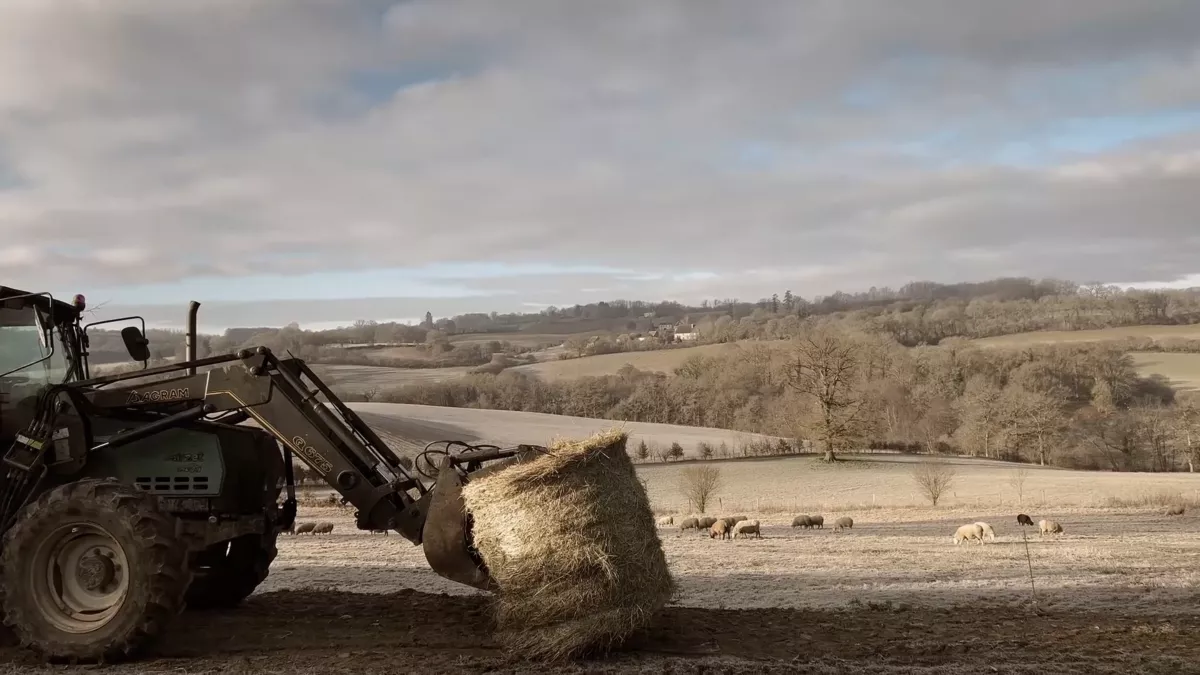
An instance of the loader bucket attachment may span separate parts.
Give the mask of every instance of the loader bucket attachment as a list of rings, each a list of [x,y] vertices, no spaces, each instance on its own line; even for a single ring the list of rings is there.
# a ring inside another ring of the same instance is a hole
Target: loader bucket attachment
[[[463,474],[444,457],[434,486],[422,534],[423,550],[430,567],[439,575],[454,581],[483,590],[494,590],[494,583],[487,571],[486,567],[473,546],[471,517],[466,511],[462,496]]]

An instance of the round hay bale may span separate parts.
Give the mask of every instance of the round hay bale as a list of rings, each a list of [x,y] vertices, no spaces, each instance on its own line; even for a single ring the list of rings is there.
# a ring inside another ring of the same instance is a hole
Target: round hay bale
[[[562,659],[608,650],[651,622],[653,617],[670,599],[675,591],[647,495],[626,452],[627,433],[614,429],[581,441],[558,441],[546,452],[529,453],[496,470],[466,484],[463,489],[464,505],[474,521],[474,544],[498,587],[493,597],[499,640],[508,648],[534,658]]]

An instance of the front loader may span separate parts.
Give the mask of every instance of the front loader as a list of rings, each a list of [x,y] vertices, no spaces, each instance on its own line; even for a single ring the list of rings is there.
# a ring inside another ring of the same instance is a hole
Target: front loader
[[[129,325],[120,332],[129,355],[142,369],[93,377],[89,361],[88,326],[81,325],[83,295],[66,304],[45,293],[28,293],[0,286],[0,571],[0,597],[4,621],[24,643],[52,658],[88,661],[130,658],[155,640],[180,610],[230,608],[249,596],[268,574],[280,532],[291,530],[297,512],[293,458],[313,469],[355,509],[356,526],[365,530],[394,530],[422,548],[431,568],[441,576],[483,590],[494,588],[487,570],[473,547],[470,519],[463,507],[460,488],[473,477],[533,446],[503,448],[446,441],[446,450],[427,450],[420,459],[437,470],[419,477],[299,359],[280,358],[264,346],[196,359],[196,302],[188,313],[187,356],[182,362],[151,368],[145,330]]]

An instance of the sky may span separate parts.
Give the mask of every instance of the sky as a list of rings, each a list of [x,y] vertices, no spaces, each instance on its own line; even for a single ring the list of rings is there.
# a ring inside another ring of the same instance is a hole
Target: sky
[[[820,0],[492,1],[144,0],[5,0],[0,12],[0,284],[67,295],[83,292],[102,317],[141,312],[151,324],[181,326],[188,299],[200,300],[202,325],[325,325],[482,311],[516,311],[610,299],[758,298],[789,289],[803,297],[925,280],[951,282],[1014,275],[1161,287],[1200,284],[1200,3],[1190,0],[908,0]]]

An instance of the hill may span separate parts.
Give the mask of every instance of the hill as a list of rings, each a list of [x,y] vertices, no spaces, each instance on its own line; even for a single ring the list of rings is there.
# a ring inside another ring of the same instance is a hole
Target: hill
[[[680,443],[688,455],[697,455],[697,445],[704,442],[716,445],[726,443],[732,450],[751,440],[774,440],[770,436],[727,430],[677,425],[616,421],[539,413],[440,407],[423,405],[378,403],[350,403],[368,425],[380,433],[384,440],[408,453],[436,440],[459,440],[509,445],[522,443],[545,444],[559,437],[581,438],[615,426],[630,430],[631,445],[644,440],[652,449],[667,447],[674,442]]]
[[[920,456],[879,454],[875,455],[843,455],[843,461],[831,466],[812,456],[727,460],[710,463],[722,470],[721,510],[788,511],[801,507],[842,508],[855,505],[913,506],[925,503],[909,475]],[[732,431],[674,425],[625,422],[519,412],[376,403],[349,404],[389,443],[407,452],[434,440],[455,439],[502,444],[546,443],[557,437],[580,438],[617,424],[631,431],[631,440],[663,445],[679,441],[690,455],[698,442],[735,444],[759,436]],[[1024,469],[1021,502],[1053,503],[1057,507],[1104,506],[1114,501],[1138,502],[1165,493],[1191,499],[1200,498],[1200,474],[1079,471],[973,458],[949,458],[957,473],[955,483],[943,499],[946,506],[985,504],[992,507],[1019,502],[1013,479]],[[637,471],[645,480],[653,505],[662,512],[687,510],[678,490],[680,472],[695,462],[638,465]]]

